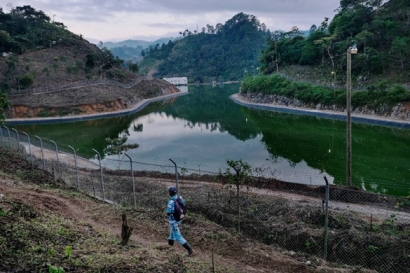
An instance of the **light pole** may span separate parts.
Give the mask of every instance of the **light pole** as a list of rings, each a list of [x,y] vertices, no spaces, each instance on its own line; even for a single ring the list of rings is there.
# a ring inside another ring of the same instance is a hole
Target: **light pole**
[[[351,54],[357,54],[357,49],[355,44],[353,47],[349,47],[347,51],[347,87],[346,102],[347,106],[346,108],[347,114],[346,123],[347,127],[346,134],[346,184],[350,186],[352,185],[351,177],[352,175],[352,150],[351,143],[352,145],[351,136]]]
[[[335,85],[336,79],[336,72],[334,71],[332,71],[331,74],[333,78],[332,81],[333,79],[333,85]]]

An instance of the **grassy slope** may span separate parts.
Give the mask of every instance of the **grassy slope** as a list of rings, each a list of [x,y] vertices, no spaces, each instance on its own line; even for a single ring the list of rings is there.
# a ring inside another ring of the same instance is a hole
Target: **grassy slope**
[[[167,243],[168,226],[163,211],[155,209],[147,211],[137,211],[104,203],[84,195],[53,179],[42,171],[32,167],[29,163],[12,153],[0,148],[0,249],[0,271],[15,272],[48,272],[49,268],[80,272],[256,272],[352,272],[347,269],[330,268],[322,261],[316,258],[313,263],[316,268],[310,267],[305,264],[307,257],[299,256],[291,256],[286,252],[278,251],[273,247],[258,243],[239,236],[199,215],[191,214],[185,222],[183,229],[184,236],[189,240],[196,252],[194,257],[188,257],[184,249],[179,246],[169,247]],[[135,229],[127,246],[120,246],[121,213],[127,213],[129,224]],[[214,265],[212,265],[212,249],[214,253]]]

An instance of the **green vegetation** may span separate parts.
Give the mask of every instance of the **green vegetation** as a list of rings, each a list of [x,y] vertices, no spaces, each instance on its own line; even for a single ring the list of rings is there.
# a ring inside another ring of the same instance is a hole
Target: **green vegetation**
[[[197,82],[204,82],[213,80],[218,81],[222,79],[227,80],[238,80],[247,75],[257,74],[258,60],[258,56],[262,49],[266,48],[266,39],[270,34],[265,25],[260,23],[255,16],[239,13],[225,23],[224,25],[220,23],[215,26],[208,25],[199,32],[186,30],[179,33],[183,36],[180,40],[170,41],[166,44],[153,46],[143,52],[144,59],[140,64],[141,71],[147,71],[153,68],[152,64],[157,65],[155,77],[182,76],[186,76],[191,80]]]
[[[319,27],[313,24],[307,37],[295,28],[288,32],[276,31],[268,38],[268,47],[262,52],[260,73],[265,76],[277,72],[288,73],[291,66],[300,65],[305,67],[304,71],[295,74],[295,78],[308,78],[330,83],[343,88],[336,90],[306,84],[292,83],[277,76],[252,79],[247,79],[242,88],[242,92],[261,92],[267,94],[275,94],[285,96],[290,99],[295,98],[304,103],[310,103],[326,105],[344,105],[346,96],[345,89],[347,62],[347,48],[357,46],[359,54],[353,55],[352,68],[351,72],[354,82],[359,82],[367,92],[358,92],[352,94],[352,106],[366,106],[373,108],[383,105],[390,105],[400,102],[410,100],[410,94],[403,86],[392,83],[407,83],[410,79],[408,72],[410,68],[409,63],[404,61],[410,57],[410,29],[407,15],[410,10],[410,1],[390,0],[382,5],[383,1],[358,1],[342,0],[335,16],[331,21],[326,17]]]
[[[407,207],[405,206],[410,206],[410,194],[407,196],[402,198],[397,202],[395,207],[398,208]]]
[[[133,73],[137,73],[139,70],[138,64],[136,63],[131,62],[133,61],[128,61],[127,60],[126,65],[130,71],[135,72]]]
[[[251,166],[247,163],[242,161],[242,159],[236,160],[227,159],[226,161],[228,168],[224,172],[220,171],[219,175],[219,179],[221,179],[223,183],[232,184],[236,186],[236,194],[237,216],[237,231],[240,232],[241,223],[241,219],[240,192],[240,186],[246,184],[252,174],[252,170]],[[230,173],[232,168],[235,172],[234,174]]]
[[[135,143],[133,144],[125,144],[128,139],[128,135],[124,133],[120,137],[112,139],[110,138],[106,138],[106,143],[107,141],[108,145],[104,150],[105,155],[118,155],[120,158],[120,154],[125,152],[131,149],[135,149],[139,147],[139,145]]]
[[[53,21],[42,11],[38,11],[28,5],[20,7],[13,7],[9,13],[5,13],[0,6],[0,53],[5,53],[4,58],[0,59],[0,87],[3,91],[8,92],[13,89],[36,88],[40,86],[52,85],[63,80],[74,81],[104,77],[119,80],[126,78],[121,71],[125,71],[122,66],[124,61],[113,55],[111,51],[106,48],[101,49],[85,40],[79,35],[72,33],[61,23]],[[129,63],[128,67],[130,71],[136,73],[139,67],[134,63]],[[50,52],[46,49],[54,47]],[[128,77],[133,77],[132,73]]]
[[[0,24],[0,52],[12,52],[17,54],[21,54],[33,50],[37,50],[50,47],[56,43],[70,43],[70,37],[72,34],[66,30],[66,26],[61,23],[53,21],[42,11],[37,11],[30,6],[26,5],[25,6],[12,8],[11,12],[5,14],[0,6],[0,20],[3,24]]]
[[[266,74],[279,71],[290,65],[303,65],[320,67],[330,76],[332,71],[339,81],[345,81],[346,61],[346,53],[348,48],[356,44],[359,51],[352,63],[352,73],[354,77],[359,77],[363,80],[372,80],[378,75],[382,75],[387,78],[394,78],[396,82],[405,82],[410,80],[408,72],[410,68],[410,63],[405,61],[410,57],[410,27],[408,23],[408,14],[410,10],[410,2],[401,0],[379,1],[361,1],[341,0],[340,5],[334,18],[329,23],[329,18],[325,18],[320,26],[312,25],[308,36],[304,37],[301,32],[293,30],[289,32],[276,31],[269,37],[268,46],[263,52],[261,58],[261,73]]]
[[[24,89],[25,88],[27,88],[31,86],[34,82],[33,76],[31,75],[27,74],[22,76],[19,78],[19,86]]]
[[[320,104],[328,106],[335,105],[343,108],[346,103],[346,90],[337,90],[330,88],[310,85],[302,83],[292,82],[277,74],[273,74],[269,76],[265,75],[254,77],[246,77],[242,83],[241,88],[241,93],[262,93],[266,95],[275,95],[284,96],[288,98],[295,98],[305,104]],[[400,85],[394,85],[388,88],[390,85],[385,82],[381,82],[377,84],[369,85],[367,91],[352,92],[352,105],[355,107],[367,105],[374,108],[383,105],[391,105],[403,101],[410,100],[410,92]]]
[[[346,50],[356,44],[360,53],[354,56],[352,71],[354,82],[362,82],[368,92],[356,93],[352,99],[352,105],[357,106],[369,105],[373,108],[386,103],[391,104],[409,99],[409,94],[399,85],[395,86],[391,83],[404,83],[410,80],[409,74],[410,64],[404,60],[410,58],[410,28],[407,23],[410,5],[408,1],[394,0],[386,1],[354,1],[342,0],[334,19],[326,18],[317,26],[313,24],[307,36],[296,27],[287,32],[283,31],[271,32],[253,16],[241,13],[228,20],[225,25],[219,24],[215,27],[208,25],[199,32],[186,30],[180,33],[183,39],[153,46],[142,52],[144,59],[140,65],[141,71],[146,72],[150,69],[156,69],[156,77],[187,75],[192,82],[208,82],[216,80],[238,80],[249,75],[260,74],[269,75],[274,72],[287,72],[288,67],[295,65],[303,65],[308,70],[316,70],[310,78],[323,78],[337,86],[344,87],[346,79]],[[339,92],[329,88],[315,87],[305,84],[290,84],[280,91],[290,98],[297,98],[306,103],[320,103],[326,105],[345,104],[345,92],[342,87]],[[252,59],[262,52],[258,63]],[[263,85],[255,89],[263,90]],[[267,45],[262,39],[267,39]],[[379,80],[381,78],[391,81]]]
[[[10,103],[7,98],[7,94],[6,94],[0,90],[0,124],[4,124],[5,116],[5,110],[9,107]]]

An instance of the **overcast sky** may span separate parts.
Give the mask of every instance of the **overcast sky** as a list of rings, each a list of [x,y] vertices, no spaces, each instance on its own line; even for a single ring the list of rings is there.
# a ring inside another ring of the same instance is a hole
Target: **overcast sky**
[[[64,23],[71,32],[82,35],[87,39],[94,42],[99,41],[119,41],[129,39],[139,39],[151,41],[161,37],[177,37],[179,32],[188,29],[192,31],[198,29],[199,31],[208,24],[215,26],[218,22],[224,24],[236,14],[241,12],[255,16],[272,31],[277,30],[289,31],[292,26],[296,26],[301,30],[308,30],[312,24],[319,25],[325,17],[333,18],[335,14],[334,10],[339,7],[340,0],[28,0],[24,1],[16,0],[0,0],[0,5],[4,12],[10,12],[10,7],[29,5],[37,10],[41,10],[56,21]]]

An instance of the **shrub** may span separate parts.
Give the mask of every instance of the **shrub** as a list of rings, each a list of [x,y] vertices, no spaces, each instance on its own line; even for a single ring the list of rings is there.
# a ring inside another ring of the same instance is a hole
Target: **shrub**
[[[34,80],[32,76],[28,74],[24,75],[19,78],[19,84],[23,89],[26,88],[30,87],[34,82]]]
[[[346,90],[336,90],[329,88],[309,85],[304,83],[292,82],[276,74],[268,76],[264,75],[255,77],[251,76],[244,79],[241,86],[241,93],[256,92],[266,94],[273,94],[285,96],[290,99],[295,98],[306,104],[320,104],[328,106],[335,105],[342,107],[346,105]],[[406,90],[403,86],[396,85],[388,89],[390,83],[386,81],[382,81],[378,83],[368,86],[367,91],[356,92],[352,94],[352,106],[358,107],[368,105],[372,107],[376,107],[383,104],[392,104],[410,100],[410,92]]]
[[[359,106],[363,106],[369,103],[370,99],[369,94],[368,92],[358,92],[353,95],[352,96],[351,101],[353,106],[357,107]]]
[[[391,103],[403,101],[408,100],[410,100],[410,92],[407,91],[404,87],[399,85],[396,85],[387,91],[387,101]]]

